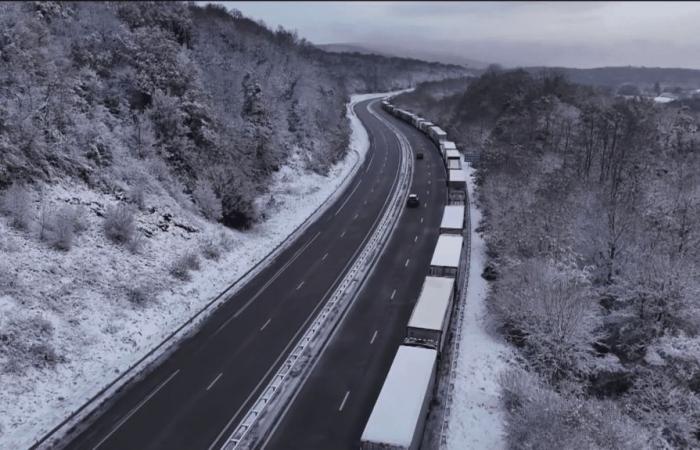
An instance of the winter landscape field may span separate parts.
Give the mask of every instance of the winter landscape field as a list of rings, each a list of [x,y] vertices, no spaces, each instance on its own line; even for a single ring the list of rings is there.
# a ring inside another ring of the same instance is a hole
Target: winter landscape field
[[[0,2],[0,449],[460,449],[700,449],[700,70],[695,32],[700,9],[695,3],[395,2],[40,2]],[[463,218],[448,217],[446,206],[462,206]],[[452,283],[447,291],[431,288],[438,279]]]

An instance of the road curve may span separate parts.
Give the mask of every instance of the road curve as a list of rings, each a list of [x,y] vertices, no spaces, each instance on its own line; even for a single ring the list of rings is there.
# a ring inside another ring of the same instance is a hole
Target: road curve
[[[424,152],[424,159],[416,161],[411,191],[421,197],[421,208],[406,210],[374,273],[357,299],[312,372],[262,446],[267,450],[358,449],[361,435],[397,349],[402,341],[407,323],[429,267],[430,259],[438,237],[441,217],[446,197],[445,171],[442,159],[432,142],[414,128],[388,115],[383,114],[409,141],[413,150]]]
[[[355,178],[335,203],[271,264],[213,313],[197,333],[184,341],[160,365],[109,402],[100,414],[65,447],[73,449],[199,449],[217,448],[256,398],[314,316],[334,290],[366,236],[372,232],[388,196],[393,194],[400,165],[401,152],[396,138],[387,127],[367,112],[370,107],[381,114],[377,100],[361,102],[354,108],[370,134],[370,148],[366,159]]]

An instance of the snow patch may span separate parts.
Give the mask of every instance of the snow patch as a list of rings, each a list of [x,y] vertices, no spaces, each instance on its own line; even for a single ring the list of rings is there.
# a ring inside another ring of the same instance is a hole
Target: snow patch
[[[509,365],[508,361],[512,356],[511,348],[488,332],[485,301],[488,290],[488,284],[481,276],[486,263],[485,243],[482,237],[475,231],[481,220],[481,212],[476,205],[474,171],[470,164],[463,169],[467,180],[470,199],[471,239],[471,247],[467,296],[462,327],[458,364],[456,370],[453,405],[449,420],[447,442],[447,449],[462,450],[466,448],[485,450],[505,448],[504,417],[499,397],[500,389],[498,382],[499,373]]]

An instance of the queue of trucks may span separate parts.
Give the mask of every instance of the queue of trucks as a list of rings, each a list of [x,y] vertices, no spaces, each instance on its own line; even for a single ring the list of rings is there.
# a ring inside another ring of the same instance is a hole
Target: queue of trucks
[[[448,203],[444,210],[439,235],[430,264],[429,275],[425,277],[419,296],[407,325],[403,344],[399,346],[391,366],[361,437],[360,448],[365,450],[386,449],[416,450],[420,447],[430,404],[437,385],[436,375],[438,365],[445,343],[455,302],[459,297],[459,280],[468,274],[459,272],[464,243],[466,195],[466,178],[462,166],[462,158],[454,143],[447,140],[447,133],[436,125],[414,114],[398,108],[385,99],[381,106],[390,114],[410,124],[427,135],[434,144],[442,157],[447,175]]]

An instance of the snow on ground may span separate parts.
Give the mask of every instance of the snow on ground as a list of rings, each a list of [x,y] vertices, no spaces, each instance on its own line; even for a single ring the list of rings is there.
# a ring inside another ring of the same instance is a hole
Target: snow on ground
[[[473,449],[485,450],[505,448],[504,433],[504,417],[499,398],[498,376],[501,371],[507,367],[511,352],[507,345],[488,332],[485,301],[488,288],[487,282],[481,277],[486,260],[484,239],[475,231],[481,219],[481,213],[476,206],[474,191],[473,168],[468,164],[464,170],[467,177],[470,198],[471,234],[471,248],[469,278],[466,303],[461,333],[460,352],[455,381],[454,398],[448,428],[447,448],[456,450]]]
[[[41,367],[43,355],[38,364],[10,364],[11,355],[0,353],[0,449],[26,449],[37,439],[98,392],[116,376],[135,362],[282,242],[330,196],[363,159],[369,145],[369,139],[358,118],[351,113],[351,104],[385,94],[354,95],[348,109],[352,132],[349,155],[330,170],[328,178],[302,170],[299,154],[275,175],[270,192],[258,199],[258,206],[266,208],[266,220],[249,231],[240,232],[207,222],[178,203],[159,186],[149,186],[145,211],[137,215],[137,228],[150,234],[139,257],[103,238],[102,219],[96,214],[115,202],[114,197],[74,185],[57,185],[46,188],[45,198],[55,205],[78,202],[88,207],[88,229],[77,238],[71,251],[65,252],[50,249],[43,243],[9,227],[5,218],[0,219],[0,321],[0,345],[15,337],[15,355],[26,351],[24,347],[47,342],[54,348],[59,361],[54,368]],[[193,272],[190,282],[176,281],[168,272],[170,262],[188,250],[198,252],[203,239],[221,236],[232,243],[232,249],[215,262],[201,258],[201,270]],[[154,301],[138,307],[126,300],[128,287],[147,286]],[[165,213],[173,215],[164,232]]]

